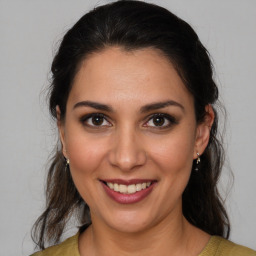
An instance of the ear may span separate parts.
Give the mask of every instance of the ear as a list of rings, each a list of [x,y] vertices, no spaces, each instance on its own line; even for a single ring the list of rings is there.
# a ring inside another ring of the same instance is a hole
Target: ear
[[[61,120],[61,112],[59,107],[57,104],[56,108],[57,120],[57,124],[59,133],[60,141],[61,139],[62,148],[62,152],[66,159],[67,157],[68,159],[67,154],[65,139],[65,131],[63,123]]]
[[[207,105],[205,108],[206,114],[204,120],[197,125],[196,138],[194,153],[194,159],[198,158],[197,154],[202,155],[204,151],[207,146],[209,141],[211,128],[214,121],[215,115],[213,109],[211,105]]]

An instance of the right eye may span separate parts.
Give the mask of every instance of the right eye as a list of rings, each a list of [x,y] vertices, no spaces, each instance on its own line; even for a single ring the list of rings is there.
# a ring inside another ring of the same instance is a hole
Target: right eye
[[[109,122],[104,114],[98,113],[95,113],[84,116],[81,120],[81,122],[86,126],[99,128],[102,127],[108,127],[112,126],[110,122]]]

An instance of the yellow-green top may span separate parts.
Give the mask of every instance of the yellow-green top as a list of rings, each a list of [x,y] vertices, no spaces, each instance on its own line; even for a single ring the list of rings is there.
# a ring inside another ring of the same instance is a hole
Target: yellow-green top
[[[197,256],[256,256],[256,251],[250,249],[246,247],[239,245],[220,237],[216,236],[212,236],[208,243],[202,252]],[[78,248],[78,240],[79,232],[76,235],[69,238],[60,244],[48,248],[40,252],[34,254],[31,256],[80,256]]]

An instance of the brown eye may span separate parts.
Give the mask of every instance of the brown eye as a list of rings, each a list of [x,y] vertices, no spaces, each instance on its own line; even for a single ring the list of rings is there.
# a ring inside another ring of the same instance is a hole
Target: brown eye
[[[91,119],[92,124],[96,126],[99,126],[103,124],[104,120],[105,119],[101,116],[93,116]]]
[[[162,126],[165,122],[165,118],[161,116],[156,116],[155,118],[154,116],[152,120],[154,125],[157,126]]]
[[[85,117],[81,118],[81,121],[85,126],[98,128],[103,127],[108,127],[112,126],[110,122],[107,119],[104,114],[98,113],[95,113],[87,115]]]
[[[178,123],[176,119],[168,114],[162,113],[158,113],[153,115],[152,115],[146,123],[145,126],[148,127],[163,129],[163,128],[167,128],[173,125]]]

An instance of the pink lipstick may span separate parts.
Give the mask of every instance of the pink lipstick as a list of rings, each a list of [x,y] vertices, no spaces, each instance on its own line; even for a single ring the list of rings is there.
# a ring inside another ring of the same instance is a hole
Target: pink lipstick
[[[131,204],[139,202],[149,195],[152,191],[154,186],[155,186],[156,182],[155,180],[136,179],[128,180],[112,179],[110,180],[101,180],[101,182],[105,191],[109,197],[118,203],[123,204]]]

